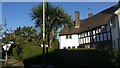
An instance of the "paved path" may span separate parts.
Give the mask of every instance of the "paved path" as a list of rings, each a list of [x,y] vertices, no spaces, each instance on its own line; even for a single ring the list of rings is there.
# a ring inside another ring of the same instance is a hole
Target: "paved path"
[[[24,66],[24,64],[23,63],[12,58],[9,58],[8,61],[7,65],[12,66]]]
[[[9,58],[7,63],[7,67],[8,66],[16,68],[24,68],[24,64],[22,62],[12,58]],[[3,68],[4,68],[5,65],[3,65]]]

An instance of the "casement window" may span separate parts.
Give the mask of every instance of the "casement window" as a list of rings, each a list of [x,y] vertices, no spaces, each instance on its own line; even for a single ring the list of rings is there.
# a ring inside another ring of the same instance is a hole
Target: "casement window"
[[[88,32],[88,36],[90,36],[90,32]]]
[[[66,35],[66,39],[68,39],[68,35]]]
[[[107,40],[107,33],[104,33],[104,40]]]
[[[85,38],[87,35],[87,33],[85,33]]]
[[[81,38],[81,34],[79,34],[79,38]]]
[[[93,36],[94,42],[96,42],[96,36]]]
[[[96,34],[94,29],[93,34],[94,36]]]
[[[99,35],[96,36],[97,41],[101,41],[99,39]]]
[[[81,37],[84,37],[84,33],[83,34],[82,32]]]
[[[100,34],[100,41],[103,41],[103,34]]]
[[[99,29],[96,29],[96,34],[100,33],[99,32]]]
[[[73,36],[69,35],[69,39],[72,39],[72,37]]]
[[[66,35],[66,39],[72,39],[72,35]]]
[[[99,33],[101,33],[101,29],[99,29]]]

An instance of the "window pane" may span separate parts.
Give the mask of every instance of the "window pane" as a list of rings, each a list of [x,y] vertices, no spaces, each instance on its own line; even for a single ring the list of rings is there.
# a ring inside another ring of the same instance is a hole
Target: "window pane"
[[[111,39],[110,34],[109,32],[108,34],[108,40],[110,40]]]
[[[107,40],[107,36],[105,32],[104,35],[104,40]]]
[[[93,36],[94,42],[96,42],[96,36]]]
[[[79,38],[81,38],[81,35],[79,33]]]
[[[72,39],[72,37],[73,36],[69,35],[69,39]]]
[[[88,36],[90,36],[90,32],[88,32]]]
[[[98,34],[98,29],[96,29],[96,34]]]
[[[90,37],[88,37],[88,43],[90,43]]]
[[[95,35],[95,29],[93,32],[93,35]]]
[[[99,33],[101,33],[101,29],[99,29]]]
[[[68,39],[68,35],[66,35],[66,39]]]
[[[100,34],[100,40],[103,41],[103,34]]]
[[[86,43],[86,38],[84,38],[84,43]]]
[[[99,39],[99,35],[97,35],[97,41],[101,41]]]
[[[85,33],[85,36],[87,36],[87,33]]]

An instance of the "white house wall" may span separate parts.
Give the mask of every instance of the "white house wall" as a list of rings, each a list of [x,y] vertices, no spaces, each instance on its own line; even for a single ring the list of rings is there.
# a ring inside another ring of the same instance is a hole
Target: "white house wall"
[[[78,35],[77,34],[75,35],[71,35],[72,37],[72,39],[68,39],[70,38],[66,39],[66,35],[62,36],[60,36],[60,49],[66,48],[71,47],[69,48],[75,47],[76,49],[78,45],[79,47],[78,40]]]

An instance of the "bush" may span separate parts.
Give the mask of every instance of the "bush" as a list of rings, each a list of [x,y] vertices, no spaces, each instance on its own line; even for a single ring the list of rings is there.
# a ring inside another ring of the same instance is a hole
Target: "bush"
[[[19,58],[16,48],[13,48],[13,57],[18,60],[19,60]]]
[[[56,38],[55,41],[53,43],[52,48],[57,49],[59,48],[59,42]]]
[[[23,51],[23,59],[26,59],[34,57],[42,54],[42,48],[39,46],[31,46],[25,45],[27,46],[23,49],[22,53]]]

